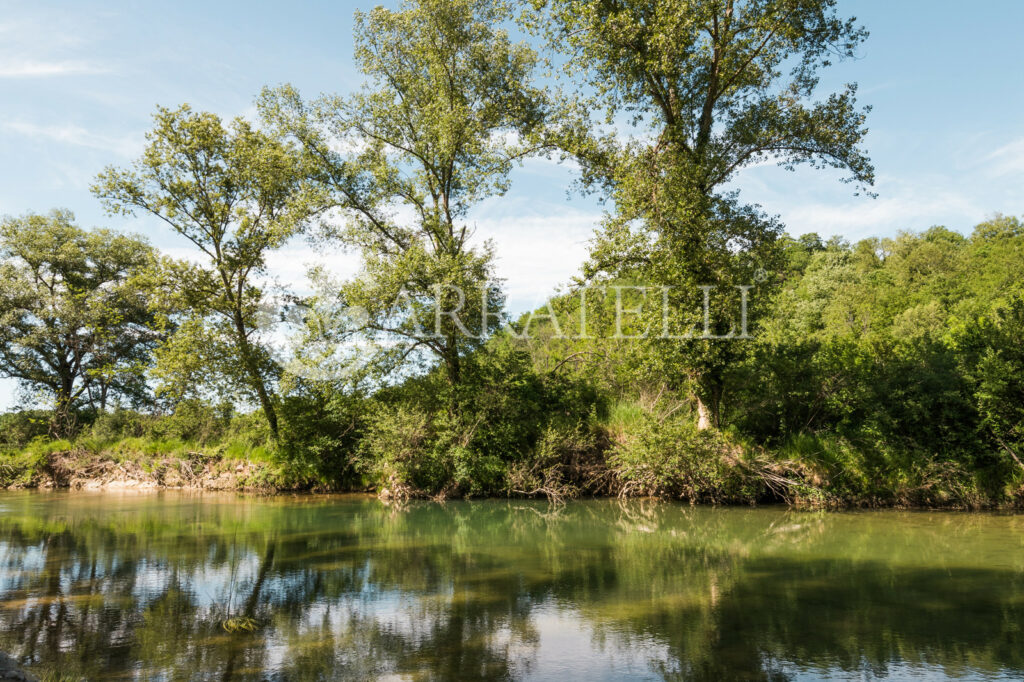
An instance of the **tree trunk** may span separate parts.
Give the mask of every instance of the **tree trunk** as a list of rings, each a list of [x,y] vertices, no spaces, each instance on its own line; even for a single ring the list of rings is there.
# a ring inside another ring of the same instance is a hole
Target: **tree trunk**
[[[708,407],[705,404],[698,395],[696,399],[698,414],[698,430],[703,431],[712,428],[712,421]]]
[[[721,428],[721,399],[723,391],[722,386],[716,382],[712,382],[695,395],[698,413],[698,430],[717,429]]]
[[[245,326],[240,310],[236,309],[233,315],[233,319],[238,339],[239,349],[244,367],[249,376],[272,434],[275,441],[279,440],[279,428],[277,415],[272,398],[253,356],[251,347],[249,343]]]
[[[258,370],[252,370],[253,378],[260,403],[275,442],[279,439],[279,426],[276,411],[272,399]]]
[[[457,386],[461,383],[461,364],[458,356],[457,351],[451,351],[446,363],[449,383],[453,388]]]
[[[458,389],[462,381],[462,371],[461,364],[455,337],[453,335],[448,338],[448,345],[445,352],[444,361],[449,387],[448,406],[449,414],[454,417],[458,415],[460,398]]]
[[[62,380],[62,386],[57,392],[54,413],[50,427],[51,436],[58,438],[68,438],[73,434],[74,426],[72,415],[72,407],[71,392],[73,383],[66,380]]]

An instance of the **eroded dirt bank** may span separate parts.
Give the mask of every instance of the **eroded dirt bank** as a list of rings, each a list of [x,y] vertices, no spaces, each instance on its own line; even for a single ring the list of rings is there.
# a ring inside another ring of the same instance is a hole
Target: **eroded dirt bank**
[[[147,458],[143,460],[119,459],[70,451],[53,453],[39,458],[35,461],[1,465],[3,486],[9,489],[35,488],[104,489],[180,489],[231,491],[252,491],[271,492],[296,489],[303,487],[287,480],[279,466],[269,463],[214,457],[192,452],[187,459],[173,456]]]

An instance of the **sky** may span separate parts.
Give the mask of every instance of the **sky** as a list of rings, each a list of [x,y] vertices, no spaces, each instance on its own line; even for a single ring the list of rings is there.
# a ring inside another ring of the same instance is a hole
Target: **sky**
[[[32,1],[0,3],[0,217],[67,207],[83,227],[103,226],[140,233],[173,255],[188,256],[190,250],[155,219],[108,217],[88,187],[106,165],[125,166],[141,152],[154,108],[184,103],[227,117],[254,115],[253,99],[263,86],[290,82],[305,95],[351,92],[362,81],[352,62],[353,11],[383,4],[378,0],[267,2]],[[852,186],[837,182],[841,174],[803,169],[791,172],[769,165],[745,169],[733,183],[743,198],[780,217],[790,234],[840,235],[852,241],[941,225],[964,232],[996,213],[1024,215],[1024,76],[1018,47],[1024,23],[1024,2],[1009,0],[966,3],[961,0],[840,0],[840,12],[858,18],[872,34],[856,59],[835,65],[821,82],[824,91],[856,80],[861,104],[872,105],[866,146],[876,167],[876,199],[854,195]],[[593,199],[571,194],[572,169],[544,159],[528,161],[514,173],[510,193],[487,201],[470,215],[478,240],[494,239],[513,314],[534,307],[577,272],[603,208]],[[315,252],[298,241],[271,258],[271,273],[279,282],[302,288],[307,264],[324,263],[343,274],[355,268],[351,255]],[[13,381],[0,379],[0,411],[15,405]]]

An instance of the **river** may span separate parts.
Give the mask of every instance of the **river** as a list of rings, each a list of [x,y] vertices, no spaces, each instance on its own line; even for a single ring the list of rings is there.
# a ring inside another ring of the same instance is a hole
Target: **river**
[[[713,508],[652,501],[588,500],[557,506],[528,501],[481,501],[390,505],[365,496],[298,496],[260,497],[162,492],[146,493],[0,492],[0,648],[43,679],[350,680],[636,680],[995,679],[1024,679],[1024,516],[933,512],[801,512],[778,508]]]

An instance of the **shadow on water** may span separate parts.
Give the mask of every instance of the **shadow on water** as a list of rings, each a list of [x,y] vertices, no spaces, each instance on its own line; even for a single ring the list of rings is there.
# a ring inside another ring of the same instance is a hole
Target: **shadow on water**
[[[797,513],[779,509],[711,509],[650,502],[586,501],[554,509],[543,504],[501,501],[415,505],[400,510],[360,497],[263,499],[221,496],[9,493],[0,496],[0,646],[39,673],[67,679],[370,679],[389,676],[413,679],[730,679],[773,680],[920,675],[1017,679],[1024,675],[1024,517],[891,512],[834,514]]]

